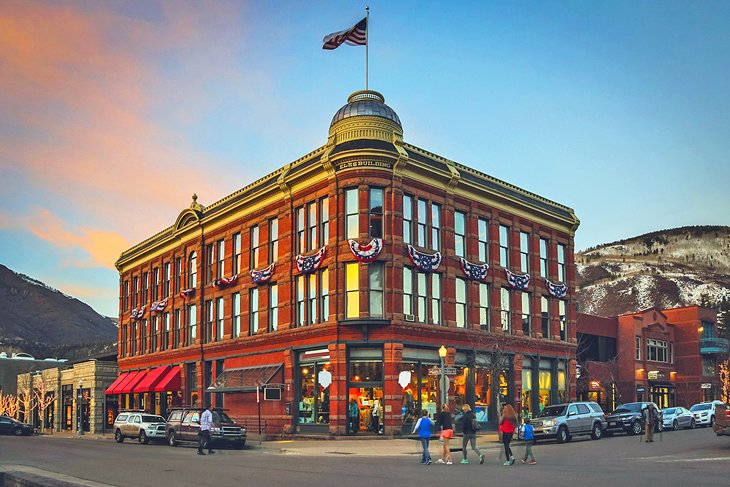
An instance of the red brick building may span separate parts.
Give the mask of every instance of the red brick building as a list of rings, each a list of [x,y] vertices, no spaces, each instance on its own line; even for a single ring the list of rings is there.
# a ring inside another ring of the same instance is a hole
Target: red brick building
[[[715,311],[697,306],[661,310],[652,308],[636,313],[607,318],[578,313],[577,334],[579,343],[578,358],[580,364],[578,385],[580,397],[596,401],[611,411],[618,403],[651,400],[661,407],[680,406],[689,407],[696,403],[720,398],[720,383],[717,356],[728,352],[728,340],[715,337],[717,316]]]
[[[573,237],[579,222],[571,209],[404,142],[400,119],[376,91],[355,92],[333,118],[325,145],[206,207],[194,199],[171,226],[124,252],[116,264],[120,274],[119,380],[106,391],[124,407],[143,407],[162,413],[170,404],[212,402],[240,421],[257,421],[260,414],[269,432],[318,432],[343,436],[355,431],[397,435],[423,407],[434,413],[443,394],[456,411],[466,402],[476,407],[481,422],[494,422],[499,401],[511,401],[528,413],[542,405],[575,397],[575,335]],[[447,351],[442,370],[438,351],[443,345]]]

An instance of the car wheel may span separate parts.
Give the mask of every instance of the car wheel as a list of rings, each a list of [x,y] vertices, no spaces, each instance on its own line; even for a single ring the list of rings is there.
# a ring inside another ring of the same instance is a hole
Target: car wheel
[[[144,431],[140,431],[139,437],[138,440],[140,444],[145,444],[145,445],[149,443],[149,439]]]
[[[118,428],[115,433],[115,441],[118,443],[122,443],[124,440],[124,436]]]
[[[235,445],[235,449],[239,450],[244,448],[246,442],[244,441],[240,441],[242,442],[237,442]]]
[[[563,443],[568,441],[569,439],[568,431],[566,427],[565,426],[561,426],[558,430],[556,437],[558,443]]]
[[[176,438],[175,433],[174,431],[170,431],[167,438],[169,447],[170,446],[173,447],[177,446],[177,442]]]
[[[690,425],[690,429],[695,429],[696,427],[696,423],[694,419],[694,417],[691,421]]]
[[[676,431],[679,429],[679,425],[677,420],[675,419],[672,424],[672,428],[675,432]]]
[[[13,430],[13,434],[16,436],[21,436],[23,435],[23,431],[22,428],[16,428]]]
[[[595,423],[592,430],[591,437],[594,440],[598,440],[602,438],[603,434],[603,430],[600,423]]]
[[[715,423],[715,417],[713,416],[711,416],[709,426],[711,428],[713,428]]]
[[[634,435],[640,435],[642,432],[642,425],[640,421],[637,420],[633,422],[631,429],[631,433]]]

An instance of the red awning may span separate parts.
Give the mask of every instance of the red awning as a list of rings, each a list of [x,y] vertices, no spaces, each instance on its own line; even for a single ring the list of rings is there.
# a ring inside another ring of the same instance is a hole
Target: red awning
[[[176,391],[180,390],[181,383],[180,376],[180,366],[173,366],[159,381],[154,387],[154,392],[172,391]]]
[[[147,373],[146,371],[137,371],[134,376],[131,377],[127,382],[122,385],[117,393],[124,394],[131,393],[135,386],[144,378]]]
[[[153,388],[160,380],[169,371],[170,367],[168,366],[161,366],[154,369],[147,373],[145,377],[133,388],[132,393],[143,393],[150,392]]]
[[[130,373],[128,372],[122,372],[117,378],[110,386],[106,389],[105,394],[109,395],[110,394],[114,394],[114,389],[120,385],[124,380],[126,380]]]
[[[132,372],[128,372],[126,378],[120,382],[119,383],[114,389],[112,392],[114,394],[120,394],[122,389],[126,386],[125,385],[139,373],[138,371],[130,371]]]

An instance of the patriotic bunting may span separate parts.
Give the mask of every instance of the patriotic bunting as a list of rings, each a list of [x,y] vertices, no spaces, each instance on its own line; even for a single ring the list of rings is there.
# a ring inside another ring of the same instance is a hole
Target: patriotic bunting
[[[159,301],[153,302],[151,305],[150,310],[154,312],[159,312],[164,310],[168,303],[168,299],[166,297],[166,299]]]
[[[408,253],[410,258],[413,263],[421,272],[425,272],[427,273],[432,272],[437,269],[441,261],[441,253],[437,252],[433,254],[428,254],[417,251],[412,245],[408,245]]]
[[[505,269],[507,276],[507,280],[511,287],[522,290],[526,290],[529,284],[530,278],[530,274],[524,274],[522,275],[513,273],[507,269]]]
[[[551,282],[546,278],[547,287],[550,294],[555,297],[561,299],[565,297],[567,293],[567,285],[563,283],[559,284],[555,284]]]
[[[188,288],[190,289],[186,289],[180,292],[179,295],[182,299],[185,299],[195,293],[195,289],[193,288]]]
[[[141,318],[142,318],[143,315],[145,310],[145,306],[142,307],[137,309],[133,309],[131,312],[131,317],[133,320],[137,320]]]
[[[481,265],[473,264],[469,262],[463,258],[460,258],[462,269],[469,279],[480,281],[485,281],[488,273],[489,265],[485,263]]]
[[[235,274],[229,278],[225,278],[225,277],[215,279],[214,284],[214,285],[219,287],[223,287],[227,286],[236,282],[238,278],[238,274]]]
[[[272,262],[269,266],[261,270],[251,270],[250,273],[252,279],[255,284],[260,284],[264,283],[268,281],[272,278],[275,265],[276,264]]]
[[[362,245],[352,239],[348,240],[349,247],[352,253],[357,260],[364,263],[372,263],[377,258],[383,247],[383,240],[379,238],[373,238],[368,244]]]
[[[311,273],[317,270],[321,265],[324,260],[326,252],[326,246],[324,246],[314,254],[309,256],[297,255],[295,260],[297,269],[300,272],[307,274]]]

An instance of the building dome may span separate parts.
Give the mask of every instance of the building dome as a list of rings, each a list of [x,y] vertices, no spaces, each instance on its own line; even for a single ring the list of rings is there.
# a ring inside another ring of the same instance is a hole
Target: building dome
[[[370,116],[383,118],[393,122],[402,130],[401,123],[398,116],[395,111],[384,103],[385,99],[380,93],[370,90],[363,90],[351,94],[348,99],[348,103],[337,111],[332,120],[330,127],[341,121],[352,117],[363,116]]]

